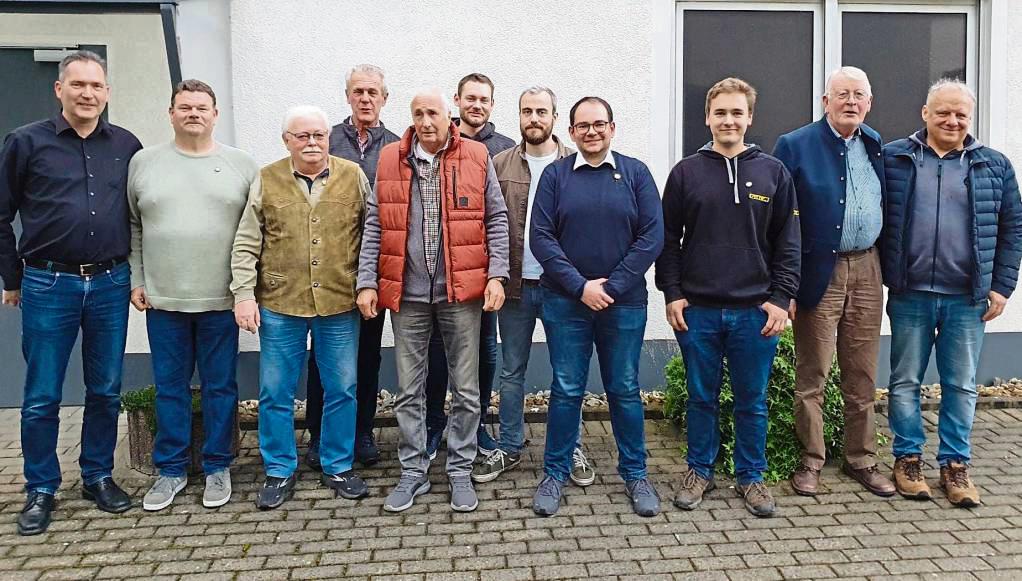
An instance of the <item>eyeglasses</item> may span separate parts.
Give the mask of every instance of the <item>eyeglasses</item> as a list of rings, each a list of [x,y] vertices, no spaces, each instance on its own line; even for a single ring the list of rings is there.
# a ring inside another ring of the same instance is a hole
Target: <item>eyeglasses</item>
[[[831,97],[839,101],[844,102],[851,101],[853,97],[855,101],[865,101],[869,99],[870,95],[864,91],[860,90],[854,91],[856,92],[842,91],[831,95]]]
[[[574,124],[573,127],[576,133],[587,134],[591,128],[597,132],[595,133],[601,134],[606,131],[610,124],[608,121],[598,121],[593,123],[582,122]]]
[[[311,133],[305,132],[299,133],[285,132],[298,142],[308,142],[311,138],[318,142],[324,142],[330,134],[326,132],[317,132]]]

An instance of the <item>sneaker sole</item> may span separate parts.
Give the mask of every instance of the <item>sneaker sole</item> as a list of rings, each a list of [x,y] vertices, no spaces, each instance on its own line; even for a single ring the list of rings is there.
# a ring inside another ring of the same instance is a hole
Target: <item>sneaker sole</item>
[[[348,500],[356,500],[367,497],[369,494],[368,487],[356,494],[349,493],[342,489],[343,488],[333,486],[328,479],[321,477],[321,483],[330,490],[334,491],[336,495]]]
[[[490,482],[498,478],[502,474],[516,467],[520,464],[520,460],[518,461],[506,466],[502,469],[493,473],[482,475],[476,475],[474,472],[471,476],[472,481],[476,483],[485,483]]]
[[[202,503],[205,508],[216,508],[224,505],[229,502],[233,492],[232,490],[228,490],[226,497],[222,499],[212,500],[208,500],[204,495]]]
[[[148,503],[143,499],[143,509],[147,511],[158,511],[166,508],[172,504],[177,494],[185,488],[187,484],[187,479],[177,487],[173,491],[169,499],[164,502],[156,504]]]
[[[431,487],[431,482],[427,480],[424,484],[412,492],[411,499],[406,504],[399,506],[392,506],[385,503],[383,506],[384,510],[391,512],[400,512],[408,509],[414,504],[415,498],[430,491]]]
[[[595,481],[596,477],[594,472],[593,477],[584,479],[580,478],[577,478],[572,474],[569,475],[571,481],[578,486],[582,487],[586,487],[592,485]]]
[[[897,494],[901,496],[906,499],[912,500],[923,501],[932,500],[932,492],[927,491],[923,491],[915,493],[910,493],[897,490]]]
[[[716,489],[715,481],[711,480],[703,492],[703,496],[693,503],[688,505],[679,502],[677,498],[673,499],[672,504],[676,507],[685,510],[694,510],[699,506],[705,497],[705,494]]]

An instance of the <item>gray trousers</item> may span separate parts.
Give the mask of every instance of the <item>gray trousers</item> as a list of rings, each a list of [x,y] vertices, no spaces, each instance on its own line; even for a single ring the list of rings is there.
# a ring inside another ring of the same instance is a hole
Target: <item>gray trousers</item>
[[[476,435],[480,419],[478,372],[481,310],[481,301],[431,304],[403,301],[399,311],[391,311],[391,318],[394,336],[398,386],[394,410],[400,433],[398,451],[403,474],[419,476],[426,473],[430,462],[426,449],[427,436],[425,387],[428,364],[429,343],[435,314],[447,355],[449,380],[452,399],[448,425],[447,475],[469,475],[477,452]]]

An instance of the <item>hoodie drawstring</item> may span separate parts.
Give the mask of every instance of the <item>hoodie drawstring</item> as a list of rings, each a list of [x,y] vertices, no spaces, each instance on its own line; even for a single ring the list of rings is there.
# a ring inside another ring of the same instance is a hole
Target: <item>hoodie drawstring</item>
[[[729,159],[725,157],[724,160],[728,173],[729,181],[733,186],[734,202],[737,206],[740,202],[738,188],[738,158],[737,155],[734,159],[735,166],[733,173]]]

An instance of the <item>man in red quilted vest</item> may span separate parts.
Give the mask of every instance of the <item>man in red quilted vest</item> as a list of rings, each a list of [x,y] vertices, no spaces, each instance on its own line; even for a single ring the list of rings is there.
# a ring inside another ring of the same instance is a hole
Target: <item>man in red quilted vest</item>
[[[386,145],[380,155],[375,188],[369,199],[359,263],[357,303],[365,318],[375,317],[379,308],[391,309],[399,387],[394,409],[400,431],[398,452],[403,475],[383,505],[386,511],[399,512],[411,507],[416,497],[430,490],[426,447],[425,390],[428,346],[435,316],[447,351],[452,400],[449,423],[447,468],[452,508],[457,511],[474,511],[479,503],[470,478],[480,414],[478,374],[478,358],[481,312],[498,310],[503,305],[509,253],[507,210],[486,146],[463,138],[451,121],[450,106],[439,91],[419,92],[411,101],[412,124],[399,142]]]

